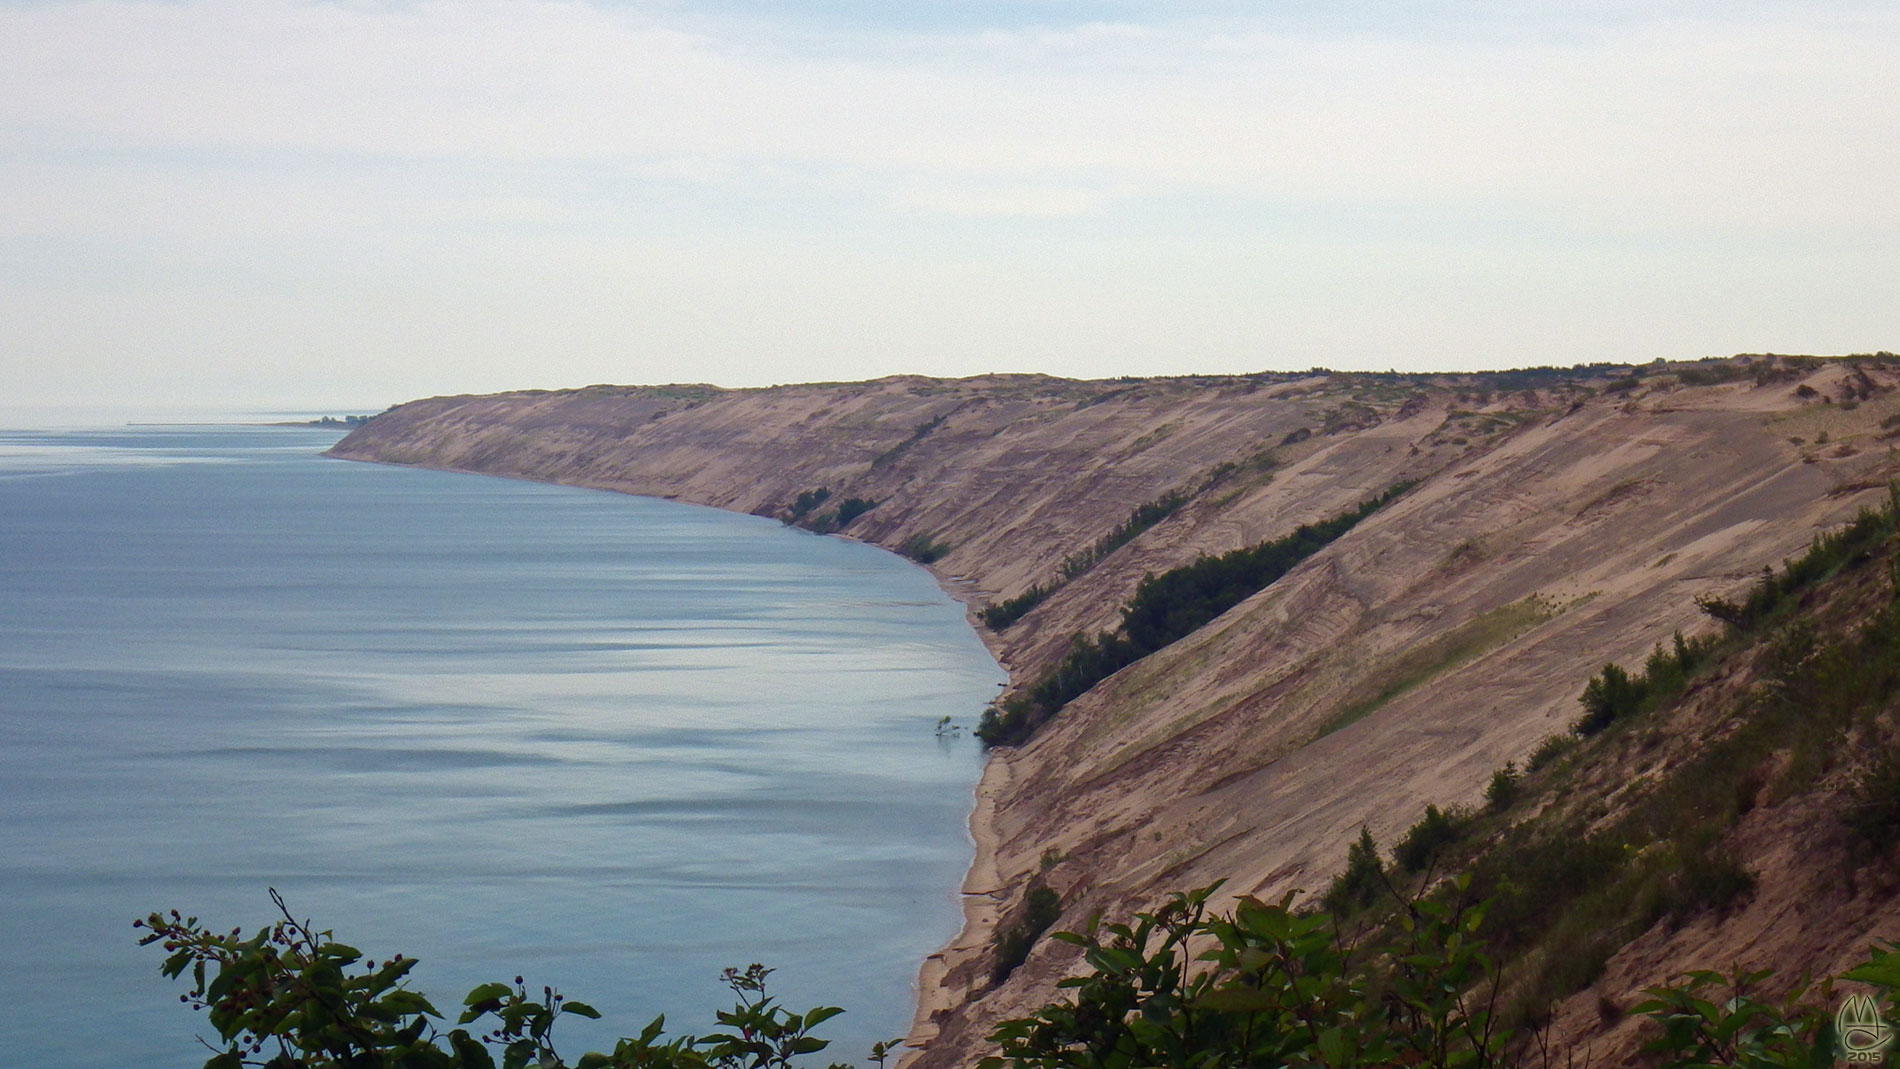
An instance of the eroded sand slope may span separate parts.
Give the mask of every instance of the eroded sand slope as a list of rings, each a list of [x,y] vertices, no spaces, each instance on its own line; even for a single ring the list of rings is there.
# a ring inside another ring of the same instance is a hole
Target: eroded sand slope
[[[1225,879],[1228,894],[1322,889],[1361,824],[1389,843],[1424,806],[1471,800],[1492,771],[1572,720],[1582,683],[1606,660],[1633,661],[1675,630],[1701,627],[1695,596],[1730,592],[1881,492],[1896,466],[1882,421],[1900,410],[1891,370],[1757,361],[1723,384],[1686,386],[1668,368],[1646,368],[1641,386],[1609,389],[1623,372],[1424,377],[1324,375],[1083,382],[1014,375],[949,381],[915,378],[739,391],[699,387],[619,388],[431,399],[398,407],[343,440],[335,455],[591,486],[784,517],[802,491],[877,500],[845,533],[895,550],[919,535],[952,547],[932,569],[972,609],[1055,578],[1061,561],[1111,532],[1137,506],[1178,489],[1191,500],[988,641],[1019,686],[1035,680],[1080,632],[1109,628],[1142,575],[1269,538],[1345,510],[1405,478],[1420,484],[1276,583],[1186,639],[1117,674],[1069,706],[1028,745],[993,755],[975,821],[981,854],[967,884],[969,929],[925,968],[920,1065],[966,1064],[994,1020],[1047,1001],[1070,962],[1065,945],[1045,941],[1002,987],[988,991],[988,933],[1037,875],[1064,895],[1063,926],[1152,905],[1168,891]]]

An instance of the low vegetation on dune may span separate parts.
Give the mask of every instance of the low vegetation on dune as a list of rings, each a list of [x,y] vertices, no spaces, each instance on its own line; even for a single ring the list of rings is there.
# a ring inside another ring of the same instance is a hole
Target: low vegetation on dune
[[[1658,924],[1673,929],[1706,912],[1724,916],[1755,890],[1758,877],[1735,843],[1737,829],[1758,807],[1805,802],[1832,816],[1832,825],[1813,829],[1809,862],[1849,871],[1886,862],[1900,820],[1900,497],[1898,487],[1884,505],[1815,540],[1806,553],[1765,574],[1735,603],[1705,598],[1700,604],[1721,626],[1713,633],[1658,646],[1636,673],[1609,663],[1583,687],[1572,732],[1538,746],[1523,773],[1512,763],[1492,774],[1483,808],[1429,806],[1384,860],[1366,832],[1323,898],[1328,909],[1373,926],[1401,921],[1403,915],[1377,906],[1395,886],[1433,899],[1474,896],[1488,903],[1483,935],[1500,964],[1499,1022],[1513,1029],[1536,1025],[1557,1002],[1591,986],[1618,950]]]
[[[921,564],[931,564],[948,554],[953,548],[949,542],[941,540],[927,533],[920,533],[911,536],[900,546],[899,551],[902,555]]]

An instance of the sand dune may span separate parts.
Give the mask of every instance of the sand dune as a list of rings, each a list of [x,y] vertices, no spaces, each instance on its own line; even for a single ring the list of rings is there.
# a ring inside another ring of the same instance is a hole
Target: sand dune
[[[1726,362],[1731,381],[1683,386],[1679,369],[1651,365],[1635,388],[1609,389],[1628,369],[1465,376],[1274,375],[1104,382],[1007,375],[951,381],[915,378],[739,391],[703,387],[609,388],[423,400],[395,408],[339,443],[336,456],[586,485],[784,517],[804,491],[877,501],[843,533],[896,550],[920,535],[951,548],[930,567],[972,609],[1058,578],[1059,563],[1108,534],[1138,506],[1177,489],[1190,501],[987,641],[1020,687],[1050,668],[1077,633],[1111,627],[1142,575],[1286,533],[1412,478],[1417,487],[1215,622],[1094,687],[1023,747],[993,754],[973,822],[980,850],[965,887],[966,931],[923,967],[918,1066],[966,1064],[995,1020],[1045,1002],[1072,963],[1071,948],[1045,940],[1004,985],[988,990],[989,934],[1016,911],[1032,877],[1063,893],[1065,926],[1152,905],[1167,891],[1224,880],[1227,894],[1321,889],[1362,824],[1388,843],[1430,803],[1470,801],[1491,773],[1573,719],[1581,685],[1605,660],[1634,661],[1676,631],[1703,628],[1695,597],[1729,593],[1880,493],[1899,467],[1882,421],[1900,412],[1900,375],[1891,366]]]

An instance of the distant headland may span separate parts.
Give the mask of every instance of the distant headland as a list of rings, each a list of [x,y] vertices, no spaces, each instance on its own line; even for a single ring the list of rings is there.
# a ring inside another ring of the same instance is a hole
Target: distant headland
[[[369,415],[347,415],[339,417],[326,415],[315,419],[300,421],[287,421],[270,423],[269,426],[297,427],[323,427],[328,428],[353,429],[367,424],[373,417]]]

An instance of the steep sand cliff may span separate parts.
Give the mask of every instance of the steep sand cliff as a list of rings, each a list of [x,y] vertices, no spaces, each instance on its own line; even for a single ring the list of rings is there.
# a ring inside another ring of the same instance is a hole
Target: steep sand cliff
[[[1060,562],[1113,531],[1138,506],[1179,490],[1189,501],[987,641],[1020,687],[1057,662],[1075,634],[1111,627],[1142,575],[1276,536],[1413,478],[1419,485],[1277,582],[1182,641],[1114,675],[1068,707],[1027,745],[993,754],[974,819],[981,852],[966,884],[968,928],[924,969],[919,1066],[967,1064],[993,1021],[1045,1002],[1072,961],[1066,945],[1045,941],[1001,987],[989,987],[988,936],[1038,877],[1063,894],[1063,926],[1151,905],[1166,891],[1226,879],[1225,894],[1320,890],[1362,824],[1389,843],[1430,803],[1469,801],[1492,771],[1572,720],[1581,684],[1606,660],[1633,661],[1674,630],[1702,627],[1694,597],[1730,592],[1881,492],[1899,468],[1883,421],[1900,413],[1893,366],[1754,360],[1688,368],[1609,369],[1464,376],[1277,375],[1101,382],[1004,375],[953,381],[912,378],[732,391],[709,387],[605,388],[422,400],[393,409],[339,443],[335,456],[593,486],[787,518],[805,491],[877,501],[844,533],[895,550],[920,536],[951,547],[931,568],[972,609],[1057,579]]]

